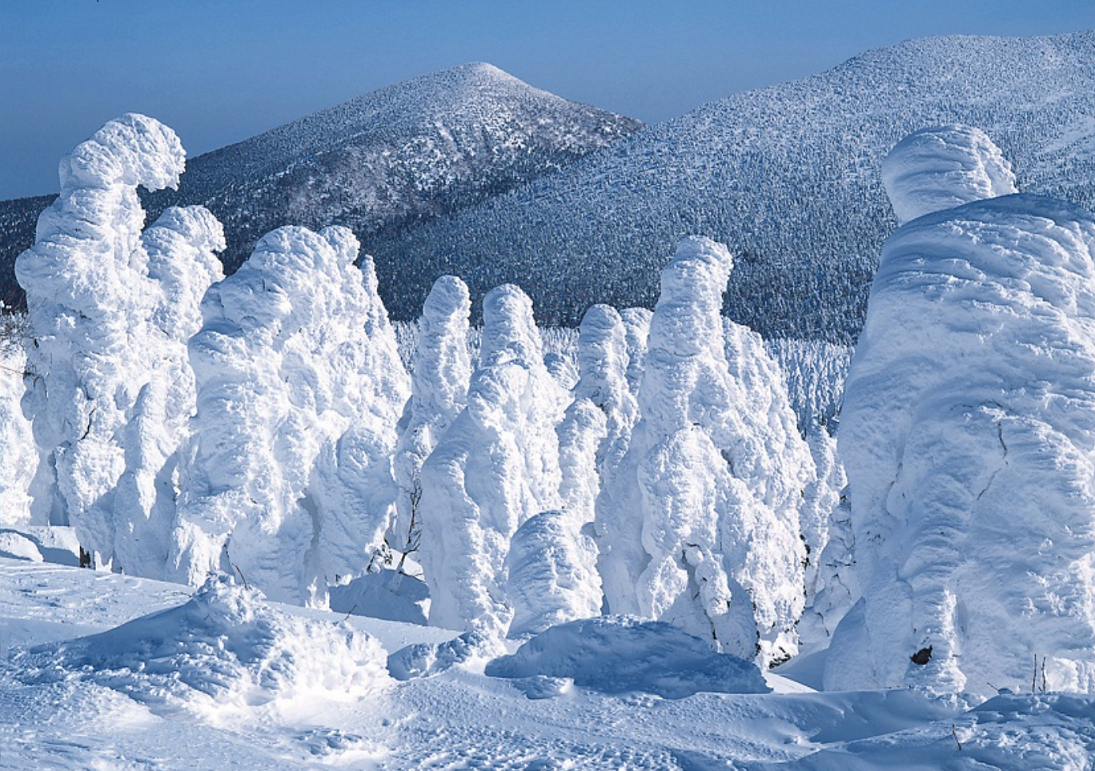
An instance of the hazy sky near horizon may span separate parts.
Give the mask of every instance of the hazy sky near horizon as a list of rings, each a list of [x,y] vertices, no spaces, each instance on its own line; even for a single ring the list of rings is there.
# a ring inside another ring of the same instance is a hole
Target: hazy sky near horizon
[[[109,119],[132,110],[154,116],[175,129],[192,157],[383,86],[468,61],[488,61],[539,88],[650,122],[666,120],[734,92],[803,77],[835,65],[864,50],[919,36],[944,34],[1041,35],[1095,28],[1095,3],[1090,0],[765,0],[680,0],[671,3],[640,0],[549,0],[545,2],[454,0],[4,0],[0,9],[0,199],[57,191],[57,160]]]

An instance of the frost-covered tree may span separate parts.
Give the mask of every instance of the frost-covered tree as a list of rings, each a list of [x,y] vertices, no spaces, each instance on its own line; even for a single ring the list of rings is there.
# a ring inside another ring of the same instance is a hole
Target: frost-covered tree
[[[149,320],[159,296],[157,281],[150,276],[148,256],[140,238],[145,216],[137,194],[138,185],[150,190],[176,186],[184,165],[184,151],[175,133],[149,117],[130,113],[108,123],[60,162],[60,196],[39,218],[35,244],[16,259],[16,275],[26,292],[31,341],[28,351],[28,388],[23,407],[33,420],[34,434],[41,458],[32,488],[34,519],[75,526],[83,550],[105,562],[115,557],[114,493],[126,464],[124,444],[127,423],[142,387],[148,382],[151,358],[158,353],[149,338]]]
[[[559,508],[559,453],[556,432],[565,395],[544,366],[540,337],[533,318],[531,301],[517,286],[503,285],[490,291],[484,299],[482,344],[479,364],[473,375],[465,406],[421,467],[423,531],[419,554],[431,595],[430,623],[438,626],[473,629],[496,635],[505,634],[513,613],[505,598],[505,560],[511,538],[521,524],[540,512]]]
[[[237,571],[272,597],[285,601],[325,603],[327,585],[340,576],[361,572],[383,540],[395,494],[390,465],[395,442],[393,406],[406,396],[406,375],[399,362],[394,337],[376,293],[371,261],[366,259],[364,275],[355,265],[358,240],[345,228],[330,227],[317,234],[300,227],[286,227],[266,235],[239,271],[210,288],[202,302],[203,327],[190,341],[189,351],[197,382],[197,416],[173,541],[172,564],[177,578],[197,584],[212,570]]]
[[[37,463],[37,450],[30,422],[25,418],[20,404],[25,390],[23,373],[26,367],[26,332],[25,317],[19,314],[0,315],[0,528],[20,529],[30,525],[47,525],[47,520],[31,518],[30,486]]]
[[[784,388],[781,398],[750,392],[757,387],[779,390],[783,380],[758,338],[735,326],[725,326],[719,310],[733,262],[726,247],[704,238],[684,238],[662,274],[662,292],[651,322],[645,365],[639,396],[640,418],[609,494],[615,501],[597,520],[601,551],[599,564],[609,611],[669,621],[733,654],[768,662],[795,652],[794,626],[803,604],[802,545],[799,536],[799,501],[812,470],[807,450],[797,435]]]
[[[203,207],[168,208],[142,235],[150,277],[160,288],[148,327],[149,364],[148,381],[139,392],[124,433],[125,470],[118,482],[114,502],[116,537],[115,552],[120,568],[128,573],[161,578],[166,568],[179,491],[179,451],[189,435],[189,422],[196,409],[195,379],[188,359],[187,342],[201,327],[200,301],[209,287],[223,278],[223,268],[215,253],[224,249],[223,228],[216,218]]]
[[[423,306],[412,370],[411,395],[398,426],[399,437],[394,463],[394,474],[400,491],[396,500],[396,516],[392,526],[391,545],[405,553],[416,551],[421,532],[421,466],[465,404],[472,370],[468,341],[470,302],[467,286],[458,277],[442,276],[436,280]]]
[[[898,145],[884,163],[883,179],[903,225],[884,245],[865,324],[848,378],[838,442],[848,473],[856,567],[864,599],[847,614],[834,635],[824,680],[831,687],[924,685],[936,691],[992,693],[994,687],[1029,688],[1035,666],[1050,690],[1095,690],[1095,489],[1095,217],[1066,202],[1023,194],[977,200],[954,208],[936,208],[1014,189],[1006,164],[980,131],[953,126],[918,133]]]

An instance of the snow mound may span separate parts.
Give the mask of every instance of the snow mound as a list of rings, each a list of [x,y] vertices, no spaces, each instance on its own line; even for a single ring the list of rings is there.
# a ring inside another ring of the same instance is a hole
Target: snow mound
[[[496,638],[476,631],[468,631],[444,643],[421,643],[408,646],[388,656],[387,666],[390,675],[397,680],[404,681],[437,675],[455,666],[493,656],[500,652],[499,644]]]
[[[999,148],[980,129],[957,125],[928,128],[912,133],[896,145],[882,162],[882,178],[897,218],[903,224],[926,214],[979,200],[1017,193],[1015,176]]]
[[[753,664],[731,655],[713,653],[707,643],[666,623],[644,621],[624,616],[604,616],[571,622],[551,628],[528,641],[513,654],[498,658],[488,664],[485,671],[488,676],[504,678],[569,678],[576,685],[609,694],[644,692],[672,699],[682,698],[701,692],[744,693],[768,693],[769,689],[760,671]]]
[[[123,693],[152,708],[169,714],[181,709],[213,723],[260,717],[272,720],[292,717],[302,706],[315,707],[333,703],[354,703],[380,691],[389,683],[383,650],[375,639],[344,624],[294,617],[268,605],[260,591],[235,585],[226,575],[214,575],[183,605],[145,616],[99,634],[15,652],[12,669],[28,684],[76,679],[88,680]]]

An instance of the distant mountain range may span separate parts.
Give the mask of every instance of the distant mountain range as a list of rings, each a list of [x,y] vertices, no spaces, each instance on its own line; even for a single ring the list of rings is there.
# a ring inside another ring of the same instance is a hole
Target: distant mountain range
[[[659,273],[679,236],[698,232],[729,243],[738,256],[727,300],[727,314],[769,336],[855,342],[881,243],[896,226],[879,181],[880,159],[903,135],[929,125],[961,121],[984,129],[1012,160],[1024,191],[1048,193],[1095,208],[1095,31],[1050,37],[1010,38],[957,36],[914,40],[862,54],[829,71],[801,80],[732,96],[640,132],[641,123],[540,92],[487,64],[466,65],[384,89],[191,161],[179,192],[148,197],[153,212],[172,202],[205,203],[224,221],[229,239],[228,268],[238,265],[259,235],[282,224],[348,224],[376,257],[381,292],[395,319],[414,319],[433,280],[443,272],[464,276],[476,297],[504,280],[521,284],[534,299],[542,322],[571,324],[592,302],[651,306],[657,299]],[[12,298],[10,261],[33,239],[33,216],[49,199],[0,203],[0,294]]]
[[[474,204],[562,168],[643,128],[642,122],[567,100],[530,86],[491,65],[474,62],[401,83],[365,95],[224,148],[190,159],[178,191],[164,191],[144,197],[150,221],[168,205],[203,204],[225,224],[228,248],[222,258],[230,272],[247,258],[255,241],[266,232],[287,223],[318,228],[332,223],[350,226],[366,243],[381,232],[388,236]],[[20,301],[12,270],[13,259],[32,242],[37,214],[53,200],[51,196],[0,202],[0,295],[9,303]]]
[[[475,295],[502,281],[517,281],[528,290],[545,322],[573,323],[591,302],[651,306],[657,299],[659,275],[679,236],[696,232],[729,243],[738,256],[727,299],[727,314],[770,337],[798,337],[853,343],[861,325],[881,243],[897,227],[879,180],[880,159],[906,133],[927,126],[960,121],[984,129],[1013,162],[1022,190],[1057,195],[1090,208],[1095,204],[1095,32],[1023,39],[963,36],[919,39],[862,54],[829,71],[802,80],[740,94],[703,106],[680,118],[654,126],[565,169],[465,211],[399,234],[385,234],[368,245],[380,266],[399,266],[399,282],[387,285],[388,301],[398,314],[413,314],[435,274],[447,270],[467,277]]]

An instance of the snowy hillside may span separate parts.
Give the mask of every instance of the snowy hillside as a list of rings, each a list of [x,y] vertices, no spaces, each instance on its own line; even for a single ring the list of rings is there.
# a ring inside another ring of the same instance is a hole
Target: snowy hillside
[[[589,153],[607,146],[643,127],[638,121],[570,101],[532,87],[488,64],[472,63],[413,79],[362,96],[189,161],[179,191],[165,191],[144,198],[152,220],[168,205],[204,205],[223,222],[228,246],[222,257],[229,272],[241,265],[260,236],[281,225],[292,224],[318,229],[334,223],[350,227],[367,245],[378,232],[393,232],[482,201],[527,181],[555,172]],[[4,267],[0,284],[11,286],[10,262],[33,242],[34,220],[49,199],[21,199],[0,203],[0,262]],[[378,266],[384,285],[394,278],[391,267]],[[3,295],[10,305],[17,297],[18,291]]]
[[[407,232],[381,234],[366,245],[382,264],[415,264],[416,270],[387,291],[386,302],[397,319],[413,314],[437,274],[450,271],[466,278],[474,299],[499,282],[516,281],[527,287],[544,322],[573,324],[592,302],[652,307],[657,295],[657,276],[678,236],[699,232],[728,244],[739,257],[725,306],[730,316],[770,337],[798,337],[852,343],[863,321],[868,291],[882,241],[896,226],[879,179],[880,159],[902,136],[922,127],[956,122],[981,127],[1011,159],[1023,190],[1059,196],[1090,208],[1095,198],[1095,31],[1077,34],[1033,38],[951,37],[920,39],[863,54],[827,72],[806,79],[733,96],[636,135],[565,170],[468,211]]]

